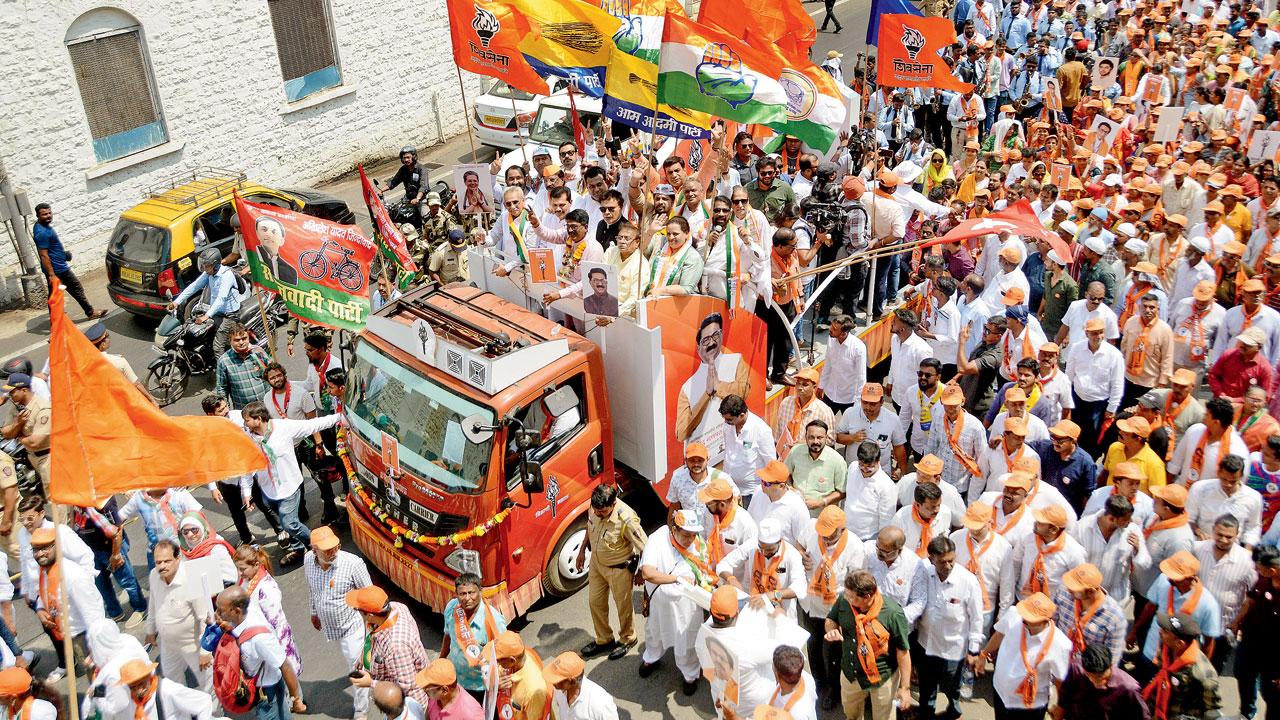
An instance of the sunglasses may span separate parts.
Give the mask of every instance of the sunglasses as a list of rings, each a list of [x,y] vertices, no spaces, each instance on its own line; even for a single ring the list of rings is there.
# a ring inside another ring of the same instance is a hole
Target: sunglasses
[[[734,199],[730,202],[735,205],[742,205],[749,204],[749,199]]]

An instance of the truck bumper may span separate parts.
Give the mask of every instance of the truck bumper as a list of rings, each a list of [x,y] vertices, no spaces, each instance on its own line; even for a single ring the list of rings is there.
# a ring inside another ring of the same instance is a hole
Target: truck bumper
[[[347,506],[352,537],[363,555],[396,586],[437,613],[442,613],[450,600],[454,599],[454,577],[446,576],[420,561],[403,548],[396,548],[393,540],[384,533],[375,519],[370,518],[359,501],[353,495],[348,497]],[[542,595],[540,575],[511,594],[505,582],[482,587],[482,596],[494,605],[509,619],[519,616]]]

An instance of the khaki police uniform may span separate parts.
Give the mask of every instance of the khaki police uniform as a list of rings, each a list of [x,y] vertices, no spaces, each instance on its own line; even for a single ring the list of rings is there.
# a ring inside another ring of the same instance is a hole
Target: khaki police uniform
[[[615,639],[609,623],[609,599],[612,595],[620,624],[618,641],[624,645],[633,645],[636,641],[632,607],[633,573],[629,567],[633,557],[641,554],[648,539],[637,514],[624,501],[618,500],[609,518],[601,519],[592,513],[588,513],[588,536],[592,553],[588,575],[589,603],[595,634],[595,642],[600,645],[610,644]]]

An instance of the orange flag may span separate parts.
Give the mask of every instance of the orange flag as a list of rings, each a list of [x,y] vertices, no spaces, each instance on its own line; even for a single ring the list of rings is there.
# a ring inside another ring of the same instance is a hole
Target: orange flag
[[[191,486],[234,477],[265,468],[267,458],[248,434],[223,417],[170,417],[140,394],[139,390],[112,366],[64,313],[62,287],[56,283],[49,299],[52,332],[50,342],[50,384],[52,391],[51,470],[48,492],[53,502],[93,507],[113,494],[139,489]]]
[[[516,88],[535,95],[549,95],[547,84],[535,71],[518,48],[519,43],[532,33],[528,19],[505,4],[488,0],[446,0],[455,63],[462,69],[499,79]]]
[[[880,16],[878,43],[877,84],[884,87],[897,88],[927,87],[965,92],[973,89],[973,85],[961,81],[952,73],[938,53],[956,41],[954,25],[944,17],[922,17],[905,14],[885,14]]]
[[[702,0],[697,21],[718,26],[727,32],[742,39],[750,46],[762,50],[774,46],[788,58],[807,60],[817,34],[816,24],[803,6],[801,0],[782,0],[754,5],[748,10],[740,0]]]

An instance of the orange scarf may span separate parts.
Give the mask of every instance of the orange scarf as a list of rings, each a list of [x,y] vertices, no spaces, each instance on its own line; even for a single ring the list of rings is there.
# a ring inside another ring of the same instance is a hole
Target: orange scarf
[[[758,549],[754,555],[752,570],[752,586],[751,590],[753,595],[761,595],[776,591],[779,585],[778,569],[784,557],[784,548],[780,547],[773,557],[768,559],[768,563]]]
[[[698,553],[693,553],[676,542],[674,534],[669,537],[671,544],[688,564],[695,574],[695,584],[701,586],[709,585],[714,586],[716,575],[712,567]],[[694,546],[701,540],[695,537],[693,541]]]
[[[854,619],[856,638],[856,652],[859,663],[871,685],[877,685],[881,679],[877,664],[876,658],[885,654],[888,650],[890,637],[888,631],[878,619],[884,603],[882,594],[877,590],[872,599],[871,605],[865,614],[860,614],[854,608]]]
[[[738,507],[737,503],[731,503],[727,512],[723,518],[712,517],[713,522],[710,534],[707,540],[709,565],[714,568],[727,554],[724,544],[723,537],[723,532],[731,526]]]
[[[1191,401],[1192,397],[1190,393],[1183,399],[1176,408],[1171,407],[1174,399],[1171,391],[1166,399],[1166,401],[1162,415],[1162,420],[1170,429],[1170,434],[1172,435],[1175,421]]]
[[[1193,587],[1181,606],[1175,610],[1174,605],[1175,592],[1171,583],[1167,594],[1166,613],[1170,615],[1181,613],[1192,615],[1198,606],[1204,589],[1203,584],[1197,580],[1193,585]]]
[[[1156,324],[1154,320],[1149,324],[1141,324],[1142,329],[1130,350],[1128,361],[1127,359],[1126,370],[1131,374],[1135,374],[1141,372],[1146,363],[1148,338],[1152,329]]]
[[[1193,362],[1199,362],[1205,360],[1207,353],[1207,340],[1203,322],[1209,311],[1213,307],[1212,303],[1202,311],[1198,310],[1193,301],[1191,314],[1179,325],[1186,328],[1189,339],[1189,359]]]
[[[1249,328],[1254,318],[1257,316],[1261,309],[1262,305],[1261,304],[1250,313],[1242,304],[1241,306],[1242,324],[1239,332],[1242,333]],[[1239,302],[1239,291],[1237,291],[1237,296],[1236,301]]]
[[[964,453],[960,446],[960,440],[965,416],[962,411],[954,424],[944,416],[944,424],[947,434],[948,443],[957,461],[973,476],[981,476],[981,471],[976,459]]]
[[[1146,282],[1141,283],[1135,283],[1126,294],[1125,301],[1122,312],[1118,320],[1119,327],[1123,328],[1129,318],[1133,316],[1136,310],[1136,305],[1140,298],[1154,286],[1150,283]]]
[[[1002,368],[1005,377],[1011,380],[1016,380],[1017,376],[1016,371],[1017,362],[1023,358],[1029,357],[1036,358],[1034,346],[1031,341],[1029,325],[1024,328],[1022,342],[1021,355],[1015,359],[1011,353],[1011,342],[1012,332],[1007,330],[1003,338]]]
[[[1034,536],[1038,550],[1027,584],[1023,589],[1026,596],[1039,592],[1050,595],[1049,579],[1044,561],[1046,556],[1057,553],[1065,547],[1066,533],[1064,529],[1052,543],[1045,543],[1039,535]]]
[[[1051,647],[1055,631],[1055,627],[1051,622],[1048,626],[1048,634],[1043,643],[1041,649],[1034,662],[1030,662],[1027,655],[1027,641],[1030,634],[1024,623],[1022,628],[1021,643],[1021,658],[1024,665],[1025,676],[1019,684],[1017,690],[1026,708],[1031,708],[1036,700],[1038,681],[1038,669],[1044,661]]]
[[[1007,516],[1007,521],[1002,528],[997,528],[996,532],[1002,536],[1006,535],[1017,526],[1026,510],[1027,509],[1029,496],[1018,508],[1011,516]]]
[[[817,401],[816,392],[812,399],[802,407],[797,395],[792,398],[795,409],[785,428],[785,435],[778,440],[776,449],[778,457],[785,457],[787,451],[798,442],[804,416],[808,409]]]
[[[63,640],[62,626],[58,619],[61,610],[60,605],[59,588],[61,584],[60,560],[47,568],[40,567],[38,594],[42,606],[54,621],[54,625],[51,634],[56,640]]]
[[[1100,595],[1098,601],[1086,613],[1082,614],[1083,606],[1079,599],[1074,600],[1074,624],[1070,634],[1076,653],[1082,652],[1086,644],[1084,632],[1088,624],[1101,608],[1105,601],[1105,595]]]
[[[1280,239],[1280,232],[1273,235],[1263,227],[1264,234],[1267,239],[1266,245],[1259,253],[1255,261],[1254,270],[1256,274],[1263,274],[1265,260],[1271,253],[1277,239]]]
[[[932,538],[932,530],[931,525],[937,515],[927,520],[921,517],[914,502],[911,507],[911,512],[913,520],[920,525],[920,531],[919,544],[915,552],[919,557],[924,558],[927,554],[927,547]]]
[[[130,696],[135,705],[134,714],[135,720],[147,720],[146,706],[157,693],[159,678],[153,675],[147,690],[141,699],[134,697],[130,692]],[[158,706],[160,701],[157,697],[156,701]]]
[[[1011,456],[1007,448],[1006,440],[1002,437],[1001,440],[1001,449],[1006,465],[1006,472],[1013,472],[1015,463],[1021,460],[1026,450],[1026,446],[1025,441],[1015,454]]]
[[[1206,426],[1200,437],[1192,456],[1190,463],[1190,469],[1194,475],[1191,482],[1201,479],[1209,437]],[[1219,460],[1223,455],[1224,447],[1229,453],[1230,445],[1229,441],[1234,430],[1233,426],[1228,426],[1224,431],[1219,440]]]
[[[804,695],[804,682],[802,676],[793,689],[790,698],[780,709],[789,712],[797,702]],[[769,702],[769,706],[773,707],[780,696],[782,691],[780,684],[775,690]]]
[[[985,581],[980,564],[981,559],[994,543],[994,537],[989,534],[985,543],[975,547],[971,533],[966,533],[966,544],[969,554],[969,560],[966,567],[977,579],[983,601],[984,612],[991,611],[992,603]]]
[[[836,580],[834,570],[834,561],[844,552],[850,533],[846,530],[833,548],[826,548],[826,540],[819,537],[819,546],[825,550],[821,554],[821,562],[808,588],[811,595],[815,595],[821,598],[824,604],[833,604],[836,599]]]
[[[1189,513],[1183,512],[1173,517],[1153,523],[1143,530],[1144,538],[1148,538],[1155,532],[1163,530],[1185,526],[1189,524]]]
[[[802,281],[798,279],[786,280],[781,286],[774,285],[773,298],[779,306],[784,306],[790,303],[797,306],[802,288]],[[772,262],[778,277],[784,277],[793,275],[799,270],[799,257],[793,252],[788,258],[783,258],[775,248],[772,252]]]
[[[471,629],[470,620],[465,617],[465,613],[460,606],[455,608],[454,627],[455,631],[455,642],[461,647],[469,665],[474,668],[479,666],[481,662],[483,649]],[[482,607],[478,606],[475,612],[484,612],[484,626],[486,634],[486,643],[493,640],[499,635],[494,618],[494,609],[481,599]]]
[[[1199,657],[1200,649],[1197,641],[1192,641],[1184,651],[1175,659],[1171,659],[1167,648],[1162,647],[1159,669],[1153,679],[1142,692],[1144,700],[1150,701],[1153,694],[1155,698],[1153,720],[1167,720],[1168,714],[1168,705],[1171,695],[1173,683],[1172,674],[1193,663]]]

